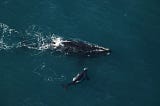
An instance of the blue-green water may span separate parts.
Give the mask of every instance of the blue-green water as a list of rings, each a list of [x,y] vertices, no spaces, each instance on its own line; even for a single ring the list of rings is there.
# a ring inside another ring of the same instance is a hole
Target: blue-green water
[[[0,3],[0,106],[159,106],[160,96],[159,73],[160,36],[160,2],[157,0],[81,0],[1,0]],[[80,58],[58,54],[48,50],[39,49],[43,43],[43,39],[50,38],[55,35],[67,38],[75,38],[91,42],[102,46],[111,48],[113,53],[109,56],[107,56],[92,58]],[[77,73],[81,71],[83,67],[88,67],[90,80],[69,88],[67,91],[62,88],[61,84],[69,82]],[[21,48],[20,43],[24,40],[29,40],[30,44],[37,43],[39,47],[32,49]]]

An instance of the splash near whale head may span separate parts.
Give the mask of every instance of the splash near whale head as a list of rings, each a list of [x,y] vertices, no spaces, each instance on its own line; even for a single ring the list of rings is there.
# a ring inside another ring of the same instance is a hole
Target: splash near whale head
[[[55,48],[56,50],[57,47],[64,46],[63,43],[63,41],[61,37],[52,37],[51,40],[52,38],[51,47],[52,45],[54,49]]]

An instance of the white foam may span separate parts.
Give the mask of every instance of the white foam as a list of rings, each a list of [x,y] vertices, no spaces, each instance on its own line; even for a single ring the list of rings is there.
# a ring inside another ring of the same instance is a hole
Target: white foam
[[[52,37],[51,47],[52,45],[55,49],[56,48],[60,46],[63,46],[62,42],[63,42],[62,38],[60,37]]]
[[[11,28],[7,25],[3,23],[0,23],[0,50],[7,50],[12,48],[16,46],[17,45],[17,41],[15,42],[9,42],[13,40],[12,39],[16,38],[14,37],[16,36],[13,36],[18,34],[18,31],[14,30],[16,29]]]
[[[7,33],[12,34],[14,32],[18,33],[19,32],[14,29],[11,29],[8,25],[1,23],[0,22],[0,27],[2,30],[2,34]]]

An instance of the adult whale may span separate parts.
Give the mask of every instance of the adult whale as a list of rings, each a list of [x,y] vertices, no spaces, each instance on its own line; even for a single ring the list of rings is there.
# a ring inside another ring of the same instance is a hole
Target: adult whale
[[[111,51],[109,48],[105,48],[94,44],[89,43],[85,41],[76,40],[72,39],[66,40],[62,38],[58,37],[57,38],[53,38],[52,43],[51,41],[50,46],[51,48],[56,50],[57,51],[64,52],[65,54],[72,55],[88,56],[91,56],[106,55],[110,55]]]

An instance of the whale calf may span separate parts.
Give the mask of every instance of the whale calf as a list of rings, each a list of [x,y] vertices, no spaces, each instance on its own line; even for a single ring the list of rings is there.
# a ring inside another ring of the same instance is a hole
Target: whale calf
[[[62,85],[66,90],[69,86],[75,85],[85,80],[89,80],[89,78],[87,74],[88,68],[84,68],[82,72],[77,74],[75,77],[73,77],[72,81],[70,83]]]

